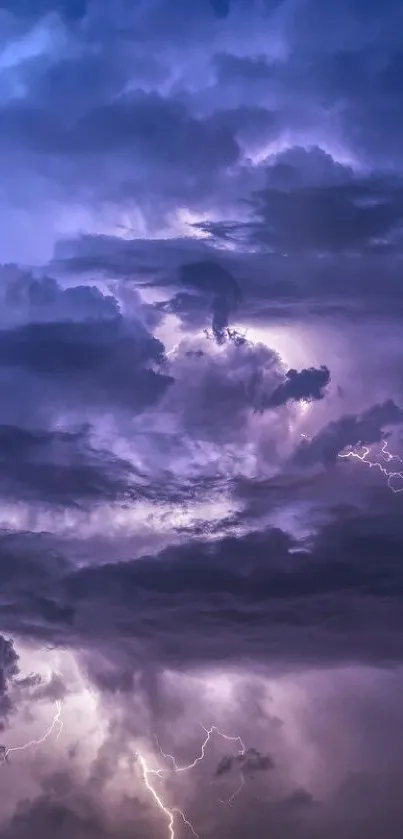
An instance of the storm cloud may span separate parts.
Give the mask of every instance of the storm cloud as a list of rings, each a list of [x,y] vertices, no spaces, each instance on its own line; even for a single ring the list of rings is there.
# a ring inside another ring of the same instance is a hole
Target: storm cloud
[[[0,729],[4,729],[5,721],[12,708],[12,704],[9,695],[10,682],[19,674],[18,655],[15,650],[12,641],[0,635]]]
[[[18,0],[0,3],[0,616],[0,759],[12,747],[9,764],[0,766],[0,836],[9,839],[32,837],[169,837],[171,823],[177,839],[194,831],[201,837],[271,836],[275,839],[396,839],[402,835],[402,488],[403,484],[402,233],[403,228],[402,5],[398,0],[343,0],[333,4],[315,0],[118,0]]]
[[[316,461],[322,461],[326,463],[334,462],[339,454],[347,447],[362,446],[380,442],[389,428],[402,423],[403,417],[403,411],[391,399],[382,404],[376,405],[366,410],[359,416],[348,415],[330,423],[309,441],[302,441],[296,453],[296,460],[302,464],[307,465]]]

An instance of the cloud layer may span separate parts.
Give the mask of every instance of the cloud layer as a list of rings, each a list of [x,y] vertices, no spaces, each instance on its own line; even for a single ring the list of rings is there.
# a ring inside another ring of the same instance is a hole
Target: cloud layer
[[[402,3],[344,0],[334,5],[312,0],[115,0],[44,0],[0,2],[0,392],[0,694],[1,758],[8,744],[33,743],[0,768],[1,838],[168,836],[166,811],[156,812],[141,772],[141,753],[167,806],[183,810],[202,837],[271,836],[276,839],[401,837],[402,548],[403,424],[401,336],[403,187],[401,72]],[[211,724],[215,733],[190,776],[174,767],[192,759]],[[62,704],[64,726],[58,739],[44,738],[57,702]],[[191,831],[175,809],[175,839]]]

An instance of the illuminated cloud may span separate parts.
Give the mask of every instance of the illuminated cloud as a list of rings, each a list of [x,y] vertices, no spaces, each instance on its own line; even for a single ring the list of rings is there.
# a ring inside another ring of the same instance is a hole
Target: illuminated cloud
[[[295,455],[297,462],[307,465],[317,462],[331,463],[335,461],[341,451],[349,446],[364,445],[380,442],[388,428],[401,424],[403,420],[403,411],[391,399],[383,403],[368,409],[359,416],[348,415],[330,423],[319,431],[312,439],[302,441]]]
[[[348,456],[370,446],[368,457],[403,458],[401,349],[403,224],[402,3],[395,0],[339,0],[140,0],[37,0],[0,1],[0,616],[0,751],[41,740],[0,767],[1,839],[169,837],[170,814],[175,813],[175,836],[184,839],[194,830],[202,837],[270,836],[274,839],[373,839],[401,837],[402,813],[402,496],[389,491],[387,475]],[[62,703],[63,732],[41,742],[59,709]],[[194,761],[211,729],[203,760]],[[146,783],[151,778],[162,807]],[[192,772],[174,771],[193,762]]]

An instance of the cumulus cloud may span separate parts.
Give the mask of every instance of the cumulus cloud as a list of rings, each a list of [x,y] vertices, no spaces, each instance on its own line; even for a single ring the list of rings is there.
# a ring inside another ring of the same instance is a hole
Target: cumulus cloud
[[[11,395],[12,383],[19,379],[21,388],[32,405],[32,422],[36,413],[39,426],[49,422],[49,412],[75,407],[93,406],[100,410],[110,404],[136,413],[157,402],[172,383],[172,378],[162,369],[165,359],[164,345],[151,334],[143,321],[138,317],[124,317],[115,296],[101,294],[96,287],[80,286],[63,288],[54,280],[46,277],[36,279],[29,274],[12,269],[4,274],[3,303],[0,327],[0,375],[4,392],[10,391],[10,397],[2,412],[4,425],[23,425],[23,412],[19,393]]]
[[[46,276],[35,276],[32,272],[22,269],[15,265],[1,266],[1,307],[0,322],[2,326],[17,326],[29,323],[46,323],[70,321],[81,322],[115,319],[119,316],[119,303],[113,295],[102,294],[96,286],[86,285],[77,285],[63,288],[54,278]]]
[[[249,434],[249,423],[253,421],[253,415],[262,412],[273,413],[273,422],[276,422],[276,409],[289,403],[304,400],[321,400],[324,396],[324,390],[330,378],[328,368],[283,372],[283,365],[278,353],[261,343],[254,344],[230,329],[220,343],[220,350],[211,349],[207,341],[184,342],[178,349],[172,361],[172,373],[176,383],[168,393],[163,406],[165,410],[175,411],[186,432],[199,439],[233,440]]]

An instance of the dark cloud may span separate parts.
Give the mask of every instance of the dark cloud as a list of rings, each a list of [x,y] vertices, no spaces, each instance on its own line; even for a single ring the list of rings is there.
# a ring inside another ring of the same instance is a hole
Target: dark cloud
[[[174,314],[178,316],[185,327],[192,328],[200,328],[204,326],[209,322],[206,316],[206,302],[204,298],[196,294],[190,294],[186,292],[177,292],[173,297],[156,305],[157,310],[166,314]]]
[[[220,777],[231,771],[233,767],[238,767],[243,775],[252,775],[256,772],[266,771],[275,767],[275,764],[271,756],[262,754],[254,748],[248,748],[247,750],[236,755],[225,755],[220,761],[215,772],[215,777]]]
[[[4,729],[4,723],[12,709],[12,703],[9,694],[10,685],[19,672],[19,664],[18,666],[19,657],[14,648],[12,640],[6,638],[0,634],[0,730]]]
[[[294,667],[298,662],[361,661],[371,662],[400,661],[403,614],[401,606],[402,581],[400,559],[402,544],[400,518],[380,515],[374,518],[357,515],[338,517],[307,544],[298,545],[279,530],[208,542],[199,542],[166,549],[157,556],[77,569],[61,557],[44,550],[43,540],[4,536],[2,540],[1,590],[3,625],[11,632],[26,633],[50,642],[109,649],[118,673],[131,661],[144,662],[153,650],[153,660],[177,665],[238,660],[240,656],[276,667]]]
[[[284,155],[285,159],[268,169],[269,188],[258,192],[250,202],[256,220],[236,223],[203,224],[203,229],[219,238],[240,241],[244,238],[252,245],[266,248],[271,252],[286,255],[296,253],[315,253],[320,255],[343,254],[354,256],[370,253],[400,253],[402,249],[401,230],[403,215],[402,187],[399,181],[380,177],[356,178],[350,169],[334,163],[330,156],[316,150],[301,153],[298,149],[299,155]]]
[[[140,486],[135,490],[136,475],[131,465],[107,451],[97,450],[91,446],[88,428],[77,431],[35,431],[13,426],[0,426],[0,490],[5,497],[46,502],[50,505],[77,505],[88,502],[114,500],[121,498],[135,497],[141,493]]]
[[[194,167],[199,176],[236,162],[239,151],[233,138],[228,132],[216,130],[214,124],[207,120],[198,120],[191,116],[180,102],[165,99],[155,94],[150,95],[140,92],[88,113],[81,121],[76,124],[73,131],[63,132],[59,123],[50,122],[48,114],[39,111],[35,116],[21,109],[9,114],[10,132],[31,130],[24,142],[31,140],[34,149],[59,154],[80,154],[113,151],[141,155],[146,152],[149,161],[161,166],[167,165],[173,169],[187,163],[190,170]]]
[[[230,250],[220,252],[220,263],[234,278],[239,289],[239,295],[232,317],[237,320],[256,318],[266,321],[299,317],[305,313],[320,316],[365,319],[370,314],[385,317],[391,317],[401,312],[401,279],[399,258],[388,248],[383,252],[361,255],[359,261],[347,254],[318,255],[313,252],[283,254],[279,253],[235,253]],[[250,226],[236,222],[205,222],[196,224],[198,228],[210,232],[211,241],[176,239],[168,242],[124,241],[115,237],[84,237],[58,244],[55,269],[75,272],[84,277],[96,271],[107,277],[124,278],[128,284],[142,288],[157,287],[166,298],[166,288],[176,291],[173,296],[154,305],[157,312],[177,314],[188,328],[199,328],[208,324],[207,306],[212,299],[211,294],[190,293],[177,288],[177,275],[185,258],[189,256],[203,262],[217,261],[215,242],[221,238],[235,247],[236,243],[249,246]],[[382,285],[378,280],[382,274]]]
[[[65,385],[77,373],[77,387],[81,375],[97,389],[106,391],[108,375],[117,389],[124,388],[123,380],[126,376],[128,389],[131,370],[133,379],[143,376],[144,382],[157,390],[160,382],[162,392],[169,380],[157,369],[164,360],[164,347],[149,331],[141,319],[145,310],[134,293],[133,297],[135,317],[123,317],[118,299],[111,294],[103,293],[94,285],[78,285],[63,287],[51,277],[38,276],[11,265],[2,267],[1,310],[0,321],[1,367],[19,368],[23,372],[61,380],[66,377]],[[95,382],[99,375],[99,386]]]
[[[156,285],[156,279],[163,286],[177,286],[177,275],[183,262],[188,259],[199,261],[211,258],[211,251],[202,240],[179,237],[171,239],[150,241],[144,238],[123,239],[115,235],[82,235],[79,237],[65,238],[56,244],[53,264],[56,271],[64,270],[75,275],[92,275],[95,271],[107,277],[130,279],[140,286]]]
[[[220,760],[216,769],[215,773],[215,777],[219,777],[226,774],[231,771],[235,759],[233,755],[224,755]]]
[[[329,464],[335,461],[340,453],[346,448],[359,445],[363,446],[381,442],[384,437],[385,428],[401,424],[403,419],[403,411],[390,399],[381,404],[373,406],[365,411],[359,416],[350,415],[331,422],[317,433],[311,440],[303,441],[299,447],[295,456],[298,463],[305,465],[310,465],[320,462]]]
[[[222,343],[225,339],[225,330],[229,325],[230,314],[235,309],[240,297],[239,287],[235,279],[228,270],[224,268],[218,263],[205,261],[206,262],[189,263],[182,266],[180,270],[180,279],[182,284],[193,289],[210,298],[210,303],[213,315],[212,320],[212,331],[217,342]]]
[[[116,319],[119,314],[119,306],[115,297],[100,292],[96,286],[80,285],[64,288],[53,277],[43,276],[36,277],[29,271],[25,271],[14,265],[1,266],[1,291],[2,311],[0,317],[1,325],[22,324],[27,322],[44,323],[71,321],[80,323],[90,321]]]
[[[289,795],[285,797],[276,804],[276,809],[285,813],[289,813],[293,811],[299,812],[306,808],[310,808],[317,804],[309,791],[304,788],[299,788]]]
[[[271,190],[259,196],[260,204],[259,213],[267,225],[267,231],[274,228],[274,236],[268,232],[267,243],[279,249],[313,249],[322,253],[338,251],[360,251],[383,244],[393,246],[393,235],[399,233],[402,220],[402,204],[401,191],[398,187],[376,189],[376,185],[365,183],[336,187],[323,187],[294,190],[289,194]],[[264,237],[264,229],[262,225],[256,235]]]
[[[53,398],[65,399],[70,390],[70,398],[77,399],[83,403],[103,405],[110,403],[135,411],[141,411],[147,406],[158,401],[172,382],[171,378],[151,365],[160,365],[164,358],[164,348],[161,342],[151,336],[140,322],[126,323],[119,317],[113,320],[77,323],[71,322],[31,324],[0,332],[0,366],[5,370],[15,369],[31,376],[38,376],[46,384],[51,383]]]
[[[188,196],[197,195],[206,196],[213,187],[214,179],[236,164],[241,154],[233,130],[210,117],[196,118],[181,101],[161,96],[158,92],[149,93],[141,89],[88,109],[83,115],[72,113],[72,124],[66,125],[59,111],[60,105],[55,104],[52,112],[43,103],[34,108],[23,102],[17,102],[3,111],[4,131],[4,146],[13,145],[16,154],[45,155],[49,161],[48,170],[71,170],[72,176],[62,186],[74,198],[79,199],[85,183],[95,192],[100,188],[96,178],[97,157],[112,163],[117,155],[119,173],[114,176],[106,174],[105,184],[102,189],[103,199],[113,203],[138,200],[140,193],[144,195],[144,208],[148,205],[152,194],[158,195],[162,219],[167,205],[169,210],[172,198],[176,201],[185,201]],[[147,186],[140,163],[147,159]]]
[[[266,771],[275,767],[275,764],[272,757],[269,755],[262,754],[254,748],[248,748],[243,755],[242,759],[238,758],[238,763],[240,764],[243,774],[247,774],[252,775],[256,772]]]
[[[280,406],[285,404],[290,401],[305,401],[320,400],[324,398],[325,394],[325,389],[330,381],[330,372],[326,366],[323,366],[319,369],[315,368],[311,368],[298,371],[291,369],[286,372],[286,381],[278,386],[271,396],[264,400],[261,409]]]

